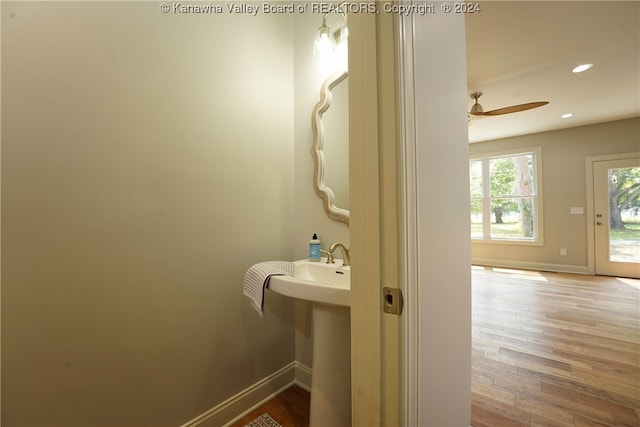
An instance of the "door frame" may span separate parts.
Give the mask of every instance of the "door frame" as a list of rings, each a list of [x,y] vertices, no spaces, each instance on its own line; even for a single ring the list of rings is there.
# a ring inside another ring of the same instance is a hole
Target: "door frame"
[[[405,298],[402,341],[403,383],[403,426],[470,425],[471,395],[471,266],[469,230],[469,204],[466,71],[464,28],[464,17],[442,14],[421,17],[413,15],[399,17],[398,96],[400,111],[401,197],[402,285]],[[454,209],[444,218],[439,217],[433,200],[448,202]],[[438,185],[448,173],[452,174],[446,185]],[[446,335],[440,331],[445,324],[447,328]]]
[[[352,426],[366,426],[381,425],[381,379],[382,363],[381,359],[380,260],[380,231],[378,105],[377,78],[376,23],[373,14],[348,14],[349,28],[349,171],[350,201],[351,281],[351,376]]]
[[[622,153],[609,155],[593,156],[587,157],[585,161],[586,181],[586,210],[587,232],[587,273],[591,275],[595,275],[595,225],[594,176],[593,169],[595,163],[603,161],[621,160],[638,157],[640,153],[636,152]]]
[[[418,253],[418,214],[417,163],[415,102],[414,59],[414,21],[410,16],[398,17],[398,85],[400,110],[401,168],[401,203],[403,208],[401,225],[402,243],[401,255],[402,259],[402,274],[403,278],[401,286],[405,297],[405,312],[403,316],[403,336],[402,359],[403,363],[402,406],[402,414],[403,426],[417,426],[419,421],[419,383],[418,379],[419,365],[419,334],[418,280],[419,276]]]
[[[401,369],[402,317],[382,312],[382,287],[401,287],[400,265],[399,204],[398,141],[397,120],[397,39],[395,14],[349,14],[349,137],[350,203],[351,209],[350,238],[352,250],[351,319],[352,426],[402,426],[402,385],[404,380]]]
[[[464,42],[464,17],[438,14],[414,22],[415,16],[404,17],[397,14],[349,14],[349,80],[350,199],[351,213],[350,238],[352,247],[351,320],[352,426],[444,425],[470,425],[471,391],[471,269],[468,203],[468,164],[466,70]],[[454,191],[442,191],[443,200],[456,199],[456,213],[446,218],[459,226],[453,239],[448,231],[445,240],[441,235],[445,228],[429,221],[427,201],[434,197],[436,186],[424,184],[437,181],[452,170],[459,170]],[[400,317],[382,312],[382,286],[399,287],[405,294],[404,311]],[[447,84],[440,84],[438,79],[414,78],[426,72],[436,73]],[[434,230],[443,244],[428,240]],[[427,85],[434,97],[420,97]],[[447,334],[442,334],[439,325],[450,325]],[[457,83],[452,85],[451,66]],[[418,111],[429,119],[423,123]],[[439,156],[428,155],[434,149]]]

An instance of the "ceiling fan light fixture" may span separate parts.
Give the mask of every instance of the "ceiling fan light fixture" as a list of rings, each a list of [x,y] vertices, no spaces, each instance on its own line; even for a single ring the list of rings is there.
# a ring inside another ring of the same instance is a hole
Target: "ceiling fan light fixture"
[[[475,92],[470,95],[471,97],[475,102],[471,108],[470,113],[473,114],[480,114],[484,112],[483,106],[478,103],[478,99],[482,96],[482,92]]]
[[[572,72],[575,73],[581,73],[590,69],[593,68],[594,64],[589,63],[585,63],[577,66],[572,69]]]
[[[482,106],[478,103],[477,104],[477,99],[476,102],[472,107],[470,113],[474,114],[483,113],[484,111]]]

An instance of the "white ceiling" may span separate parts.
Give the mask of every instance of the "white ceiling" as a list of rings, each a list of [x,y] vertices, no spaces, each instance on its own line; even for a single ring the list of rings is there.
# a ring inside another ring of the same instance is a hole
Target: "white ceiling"
[[[466,15],[467,61],[468,94],[479,90],[484,93],[479,102],[487,111],[512,105],[538,101],[550,101],[548,105],[531,110],[501,116],[474,118],[469,127],[469,142],[476,142],[640,116],[640,1],[614,1],[502,1],[480,2],[481,12]],[[593,69],[580,74],[571,73],[571,68],[582,63],[594,63]],[[573,113],[574,117],[567,119],[559,118],[564,113]],[[468,99],[469,109],[474,101]]]

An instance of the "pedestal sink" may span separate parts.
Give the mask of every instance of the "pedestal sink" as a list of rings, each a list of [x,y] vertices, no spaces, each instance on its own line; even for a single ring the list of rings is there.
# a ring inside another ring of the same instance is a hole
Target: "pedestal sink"
[[[328,265],[324,258],[319,263],[306,260],[295,261],[295,276],[272,276],[268,286],[271,291],[290,297],[312,302],[312,318],[313,350],[310,416],[309,427],[338,427],[351,425],[350,349],[350,266],[342,266],[342,259]]]

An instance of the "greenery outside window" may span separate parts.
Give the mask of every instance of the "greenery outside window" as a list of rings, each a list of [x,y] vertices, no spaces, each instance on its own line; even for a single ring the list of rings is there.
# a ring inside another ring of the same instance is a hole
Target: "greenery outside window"
[[[539,179],[539,170],[540,148],[523,152],[491,155],[470,159],[471,228],[471,239],[495,241],[514,241],[534,243],[540,243],[542,221],[539,214],[541,203]]]

